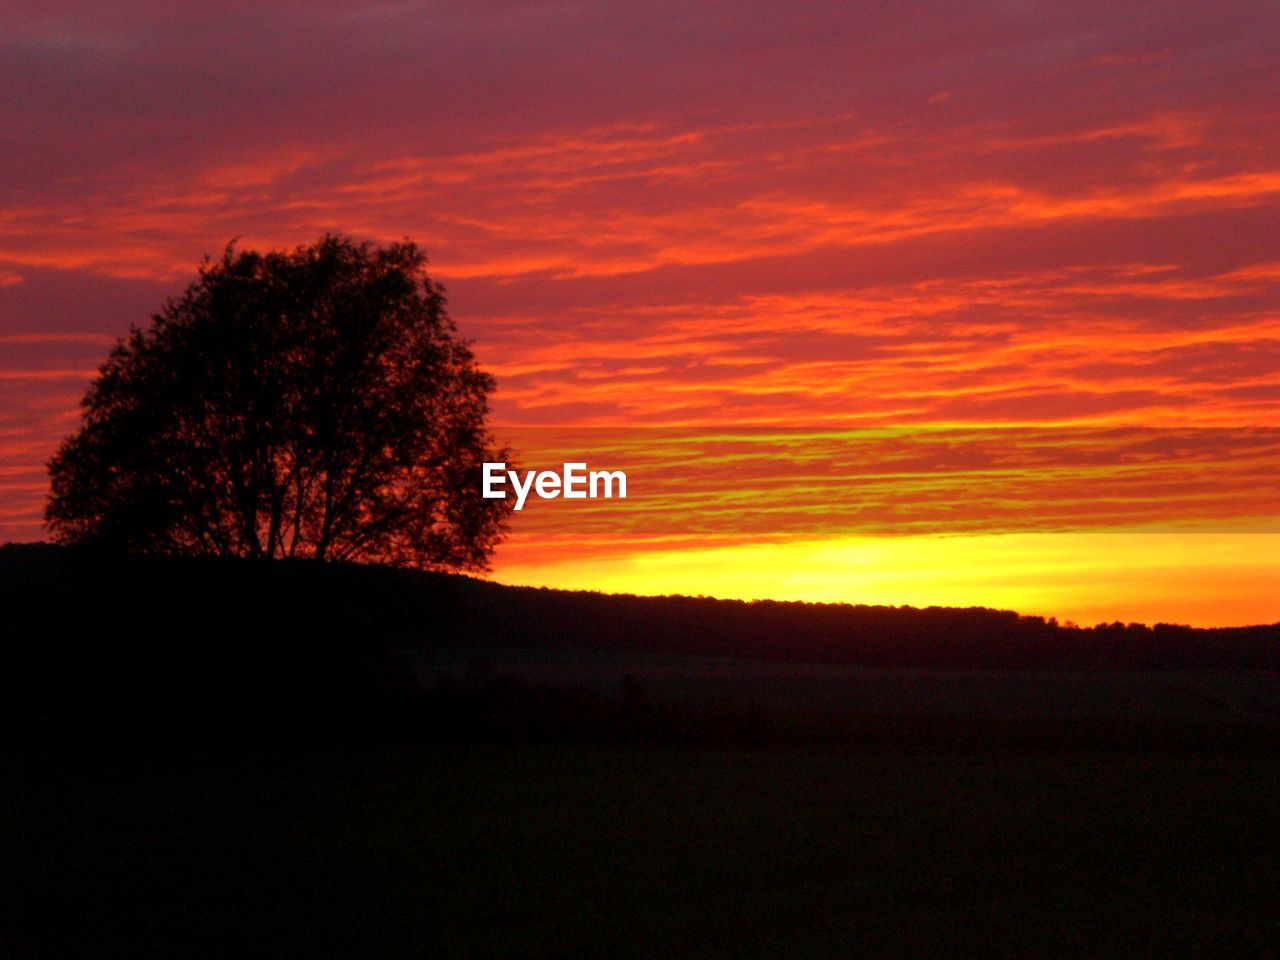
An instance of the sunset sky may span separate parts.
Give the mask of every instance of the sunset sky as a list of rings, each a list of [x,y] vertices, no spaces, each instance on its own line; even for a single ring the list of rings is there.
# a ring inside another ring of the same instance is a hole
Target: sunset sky
[[[383,242],[410,237],[425,247],[461,331],[498,382],[493,428],[526,467],[576,460],[628,472],[629,500],[535,503],[517,515],[492,574],[501,581],[634,592],[1004,607],[1086,623],[1112,619],[1217,624],[1280,621],[1280,6],[1249,3],[784,4],[780,3],[124,3],[6,3],[0,24],[0,540],[41,539],[46,459],[78,422],[77,402],[112,341],[192,280],[201,257],[226,246],[291,247],[333,230]]]

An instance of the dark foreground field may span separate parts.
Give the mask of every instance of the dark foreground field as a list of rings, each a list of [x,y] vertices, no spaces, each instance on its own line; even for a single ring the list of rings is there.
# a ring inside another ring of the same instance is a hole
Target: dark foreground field
[[[0,958],[393,957],[984,957],[1280,957],[1280,626],[1210,631],[1113,625],[1081,631],[1005,612],[777,605],[556,593],[368,567],[107,557],[46,547],[0,547],[0,611],[23,628],[0,632]]]
[[[1275,830],[1280,763],[1273,759],[1071,753],[824,754],[633,748],[453,746],[293,751],[126,764],[66,759],[4,766],[0,953],[13,957],[581,957],[1266,957],[1280,944],[1280,848]]]

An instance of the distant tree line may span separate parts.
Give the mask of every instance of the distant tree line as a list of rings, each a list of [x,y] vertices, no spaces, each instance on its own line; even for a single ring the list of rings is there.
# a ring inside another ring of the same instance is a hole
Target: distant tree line
[[[104,563],[91,551],[37,545],[0,547],[0,569],[6,585],[0,595],[7,609],[40,608],[39,596],[60,617],[80,615],[83,628],[96,634],[105,609],[140,625],[168,622],[178,633],[191,627],[191,610],[201,610],[211,624],[224,615],[234,624],[253,597],[279,610],[282,623],[305,624],[311,637],[353,635],[366,644],[584,648],[859,665],[1015,669],[1075,669],[1280,668],[1280,625],[1206,629],[1170,624],[1108,623],[1086,628],[995,609],[858,605],[765,601],[750,602],[677,596],[645,597],[507,586],[457,575],[356,564],[322,566],[300,561],[261,568],[215,558],[114,558]],[[257,612],[261,640],[270,638],[271,609]],[[74,612],[65,609],[68,595],[79,598]]]
[[[1266,704],[1250,717],[1224,716],[1207,725],[1081,723],[1059,719],[882,717],[804,709],[795,715],[742,700],[648,699],[640,682],[625,682],[615,691],[521,678],[482,668],[496,648],[521,647],[573,660],[573,651],[613,651],[883,667],[1045,670],[1280,669],[1280,625],[1206,630],[1170,625],[1105,624],[1085,629],[991,609],[904,608],[609,595],[511,587],[455,575],[372,565],[128,555],[46,545],[0,546],[0,604],[10,622],[26,626],[0,634],[0,745],[40,742],[129,746],[161,741],[183,752],[193,742],[259,743],[287,738],[359,737],[468,740],[742,744],[835,742],[887,747],[1132,745],[1272,748],[1279,718]],[[475,671],[423,673],[432,648],[446,648],[450,663],[474,650]]]

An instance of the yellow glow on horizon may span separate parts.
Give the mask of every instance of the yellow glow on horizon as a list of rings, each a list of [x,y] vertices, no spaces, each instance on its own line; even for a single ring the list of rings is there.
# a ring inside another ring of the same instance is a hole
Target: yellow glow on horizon
[[[998,534],[943,537],[858,537],[675,550],[658,549],[557,559],[547,557],[555,548],[533,551],[530,546],[498,557],[496,579],[504,583],[651,595],[691,594],[740,599],[766,599],[923,606],[986,606],[1089,624],[1106,621],[1185,623],[1204,627],[1280,622],[1280,533],[1122,532]]]

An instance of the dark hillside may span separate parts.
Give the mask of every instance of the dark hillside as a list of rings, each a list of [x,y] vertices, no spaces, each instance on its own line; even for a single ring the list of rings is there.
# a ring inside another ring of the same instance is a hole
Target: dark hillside
[[[617,595],[505,586],[467,577],[364,565],[106,556],[51,545],[0,546],[0,603],[56,644],[118,645],[122,639],[145,639],[166,646],[270,645],[290,650],[448,644],[460,645],[608,649],[743,657],[820,663],[982,669],[1216,668],[1280,669],[1280,624],[1214,629],[1117,623],[1087,628],[1065,627],[1044,618],[985,608],[925,608]]]
[[[0,957],[452,956],[785,957],[1266,957],[1279,936],[1275,788],[1280,768],[1275,626],[1231,631],[1071,630],[997,611],[892,609],[607,596],[509,588],[469,579],[368,567],[111,557],[41,546],[0,547],[0,842]]]
[[[739,704],[712,717],[655,720],[641,690],[629,687],[611,708],[554,678],[536,689],[504,675],[426,691],[420,667],[422,651],[434,649],[490,651],[496,648],[572,653],[666,654],[865,667],[1040,671],[1087,670],[1276,670],[1280,665],[1280,625],[1208,630],[1163,626],[1065,628],[1042,619],[987,609],[926,609],[607,595],[509,587],[464,577],[370,566],[112,556],[42,545],[0,547],[0,604],[10,624],[0,651],[0,690],[10,733],[52,730],[68,736],[283,732],[421,730],[424,702],[456,709],[484,715],[484,725],[521,733],[535,727],[553,737],[611,728],[671,733],[675,728],[760,729],[754,704]]]

